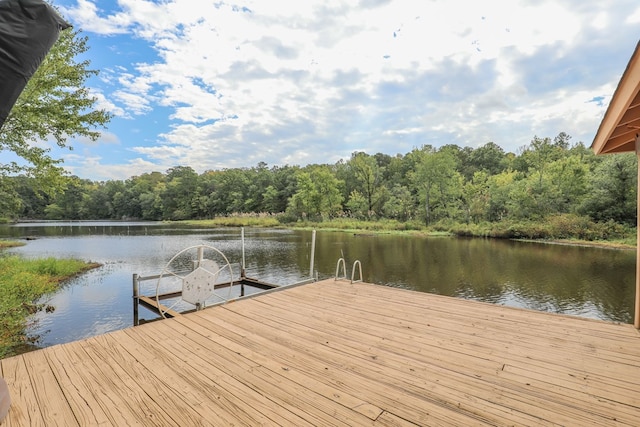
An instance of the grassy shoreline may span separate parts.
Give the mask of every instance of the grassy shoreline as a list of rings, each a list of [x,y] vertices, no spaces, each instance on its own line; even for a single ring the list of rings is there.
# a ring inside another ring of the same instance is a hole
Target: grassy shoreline
[[[8,357],[31,348],[38,337],[28,337],[27,328],[33,324],[32,315],[41,310],[51,311],[56,309],[46,303],[41,302],[41,298],[56,291],[67,280],[91,269],[98,267],[98,263],[88,263],[80,260],[47,258],[41,259],[26,259],[13,255],[0,255],[0,358]],[[0,241],[0,249],[10,247],[21,246],[22,242],[6,241]]]
[[[22,242],[7,240],[0,240],[0,250],[12,247],[24,246],[24,243]]]
[[[241,227],[282,228],[308,230],[314,229],[332,232],[364,233],[369,234],[403,234],[421,237],[439,237],[444,236],[461,237],[509,239],[549,244],[558,244],[618,249],[636,249],[636,229],[611,223],[600,224],[589,221],[584,218],[570,215],[564,215],[553,217],[543,222],[534,221],[472,224],[448,223],[439,223],[429,227],[416,221],[402,222],[389,220],[379,221],[367,221],[347,219],[336,219],[321,222],[303,221],[291,223],[281,223],[275,215],[236,215],[225,217],[218,217],[213,219],[176,221],[180,224],[207,228],[222,227]]]

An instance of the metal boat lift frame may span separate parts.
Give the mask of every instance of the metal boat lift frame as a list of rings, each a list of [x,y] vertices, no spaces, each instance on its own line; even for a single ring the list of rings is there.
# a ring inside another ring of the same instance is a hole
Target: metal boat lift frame
[[[244,226],[241,230],[242,256],[240,275],[240,279],[233,281],[220,283],[214,285],[214,290],[227,288],[230,286],[240,285],[240,296],[209,305],[207,307],[219,305],[229,302],[252,297],[265,292],[283,289],[310,283],[318,280],[314,267],[316,236],[316,231],[313,229],[312,237],[309,278],[301,281],[286,285],[279,285],[265,282],[255,278],[246,277],[245,262]],[[174,317],[198,310],[198,306],[192,309],[179,312],[163,306],[159,301],[179,297],[182,295],[182,291],[169,292],[157,295],[140,295],[140,286],[142,282],[153,280],[160,280],[161,274],[142,276],[134,273],[132,278],[133,292],[133,325],[137,327],[140,323],[139,314],[139,308],[141,305],[159,316]],[[245,286],[261,289],[263,291],[245,295]]]

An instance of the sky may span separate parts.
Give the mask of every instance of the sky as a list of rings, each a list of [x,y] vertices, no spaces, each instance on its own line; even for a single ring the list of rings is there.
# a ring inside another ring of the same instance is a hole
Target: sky
[[[80,58],[91,60],[89,68],[100,71],[86,83],[99,107],[115,115],[98,140],[69,139],[72,150],[51,150],[71,174],[96,181],[122,179],[154,171],[165,172],[173,166],[190,166],[197,172],[255,166],[261,161],[271,166],[329,164],[349,159],[354,152],[403,154],[427,144],[438,147],[448,144],[477,148],[490,141],[515,154],[535,137],[552,137],[563,131],[589,147],[621,76],[637,44],[640,25],[640,4],[635,0],[495,0],[271,0],[267,1],[167,0],[53,0],[62,15],[88,38],[89,51]]]

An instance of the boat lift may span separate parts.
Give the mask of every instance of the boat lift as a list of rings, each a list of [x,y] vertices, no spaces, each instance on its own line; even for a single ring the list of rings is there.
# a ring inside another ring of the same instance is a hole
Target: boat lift
[[[185,248],[172,257],[159,274],[144,276],[133,274],[133,323],[135,327],[141,323],[139,317],[139,306],[141,305],[163,318],[172,317],[249,297],[266,292],[305,284],[317,281],[317,274],[314,270],[316,231],[312,232],[309,279],[286,285],[277,285],[246,276],[245,261],[244,227],[241,231],[242,253],[239,277],[235,280],[232,265],[224,254],[215,247],[207,245],[198,245]],[[141,295],[141,283],[154,281],[156,285],[155,294]],[[259,289],[258,292],[247,293],[247,288]]]

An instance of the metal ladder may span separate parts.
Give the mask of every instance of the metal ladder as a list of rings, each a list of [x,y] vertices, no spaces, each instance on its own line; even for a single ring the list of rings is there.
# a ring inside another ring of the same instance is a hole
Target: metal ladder
[[[341,258],[337,261],[335,277],[334,279],[335,281],[342,280],[348,280],[346,274],[346,263],[344,259],[345,258]],[[359,260],[355,260],[353,265],[350,283],[362,282],[362,270],[361,263]],[[356,266],[358,267],[359,279],[355,281]],[[339,275],[341,265],[343,274],[342,276]]]

